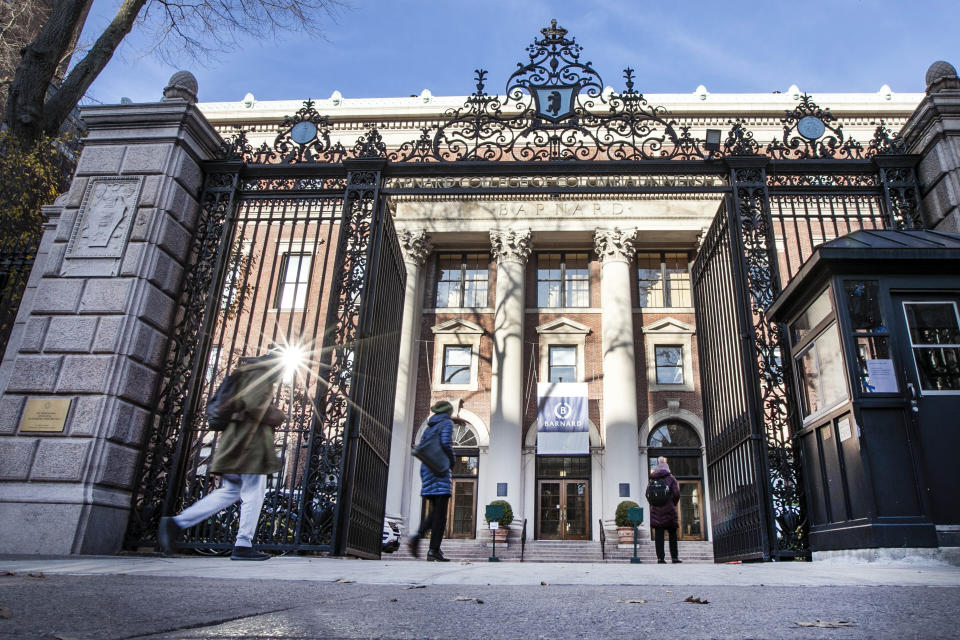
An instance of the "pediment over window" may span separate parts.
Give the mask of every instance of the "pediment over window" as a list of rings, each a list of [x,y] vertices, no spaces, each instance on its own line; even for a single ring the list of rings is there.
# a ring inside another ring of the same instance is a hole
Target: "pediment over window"
[[[671,317],[667,317],[642,327],[643,334],[657,333],[668,334],[691,334],[695,333],[694,327],[688,324]]]
[[[536,330],[538,334],[556,334],[579,335],[585,335],[590,333],[591,329],[585,325],[564,317],[561,317],[538,326]]]
[[[484,334],[483,328],[476,324],[466,320],[455,318],[434,326],[431,331],[435,334]]]

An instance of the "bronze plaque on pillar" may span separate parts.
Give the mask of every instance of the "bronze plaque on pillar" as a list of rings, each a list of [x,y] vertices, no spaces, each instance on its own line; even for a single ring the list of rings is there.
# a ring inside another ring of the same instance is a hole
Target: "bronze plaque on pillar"
[[[19,432],[36,432],[63,433],[71,401],[69,398],[31,398],[27,400],[19,428]]]

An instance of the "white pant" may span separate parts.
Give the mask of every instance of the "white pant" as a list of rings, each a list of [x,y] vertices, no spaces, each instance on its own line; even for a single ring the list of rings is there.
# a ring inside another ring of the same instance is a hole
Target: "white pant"
[[[186,509],[173,519],[180,528],[189,528],[241,500],[239,527],[235,546],[252,546],[265,495],[267,475],[263,474],[223,474],[220,487]]]

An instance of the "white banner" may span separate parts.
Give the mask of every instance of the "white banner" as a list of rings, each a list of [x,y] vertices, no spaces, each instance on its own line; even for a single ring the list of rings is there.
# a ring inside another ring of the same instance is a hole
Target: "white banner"
[[[557,454],[574,455],[589,454],[588,387],[587,383],[538,383],[538,425],[537,454]]]

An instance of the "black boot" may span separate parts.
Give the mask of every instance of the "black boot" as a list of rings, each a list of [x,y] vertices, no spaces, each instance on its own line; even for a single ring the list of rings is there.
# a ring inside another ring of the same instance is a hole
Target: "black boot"
[[[427,557],[427,561],[446,562],[451,561],[443,555],[441,551],[437,550],[435,551],[431,549],[428,552]]]
[[[419,558],[419,544],[421,539],[419,535],[413,535],[408,538],[407,543],[408,549],[411,555],[415,558]]]
[[[270,555],[266,553],[254,550],[252,547],[244,546],[235,546],[231,556],[231,560],[253,561],[264,561],[270,559]]]

